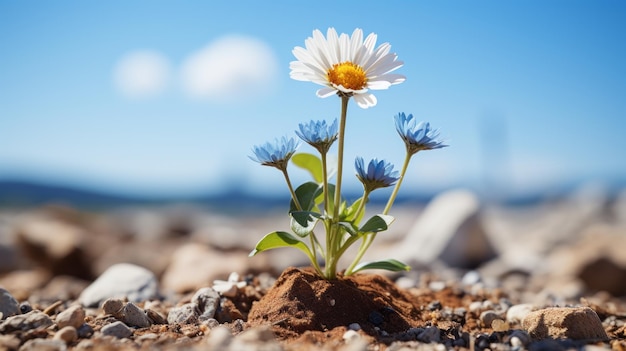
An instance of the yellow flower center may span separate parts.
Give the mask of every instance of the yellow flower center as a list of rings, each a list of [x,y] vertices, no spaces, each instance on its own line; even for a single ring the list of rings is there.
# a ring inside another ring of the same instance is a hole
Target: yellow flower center
[[[334,64],[332,68],[328,70],[327,75],[328,81],[336,85],[340,85],[347,89],[358,90],[365,88],[367,81],[367,77],[362,67],[351,62],[347,61],[342,63]]]

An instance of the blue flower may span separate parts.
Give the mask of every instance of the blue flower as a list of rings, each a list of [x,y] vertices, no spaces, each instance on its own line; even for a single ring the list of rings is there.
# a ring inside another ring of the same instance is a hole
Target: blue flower
[[[321,153],[324,154],[328,151],[335,140],[337,140],[338,130],[337,120],[335,119],[331,125],[327,125],[326,121],[313,121],[313,120],[306,124],[299,124],[299,130],[294,131],[301,139],[315,148]]]
[[[366,170],[363,158],[358,156],[355,160],[355,166],[357,173],[357,178],[363,183],[365,190],[369,192],[379,188],[387,187],[393,185],[399,178],[399,174],[397,171],[393,171],[393,165],[384,160],[380,160],[374,159],[370,161]]]
[[[288,161],[295,152],[299,144],[294,138],[283,137],[280,139],[276,139],[274,143],[268,142],[260,146],[254,146],[253,149],[254,156],[248,156],[254,161],[266,166],[276,167],[277,168],[284,171],[286,170]]]
[[[394,117],[397,131],[404,141],[408,151],[411,155],[423,150],[429,150],[442,148],[447,146],[439,139],[439,131],[436,129],[431,129],[429,122],[419,122],[418,124],[411,113],[407,117],[404,113],[400,113]]]

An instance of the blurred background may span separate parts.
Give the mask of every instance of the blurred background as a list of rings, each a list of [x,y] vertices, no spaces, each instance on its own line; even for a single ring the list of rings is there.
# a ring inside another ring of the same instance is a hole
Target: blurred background
[[[626,3],[619,0],[494,1],[366,1],[352,2],[166,1],[154,0],[91,2],[62,0],[58,1],[0,1],[0,204],[3,209],[0,224],[0,272],[10,272],[38,262],[54,274],[69,273],[90,280],[114,261],[127,260],[147,265],[160,274],[171,268],[174,248],[153,248],[154,239],[188,242],[190,236],[219,252],[250,249],[265,231],[288,227],[287,219],[262,218],[245,224],[230,215],[277,208],[283,216],[289,196],[279,172],[250,161],[251,147],[293,133],[300,122],[339,118],[340,99],[315,97],[318,86],[288,78],[293,47],[302,46],[315,28],[351,34],[356,27],[378,35],[377,44],[387,42],[405,65],[397,71],[408,79],[403,83],[375,93],[379,104],[363,110],[351,103],[348,109],[345,189],[356,199],[361,185],[351,176],[354,157],[384,158],[399,166],[403,160],[404,145],[394,129],[393,116],[399,112],[410,113],[438,128],[450,147],[418,154],[413,160],[398,201],[413,206],[398,223],[394,240],[399,241],[412,227],[429,228],[428,223],[450,223],[445,239],[467,230],[487,233],[492,244],[476,241],[493,247],[461,265],[473,268],[506,251],[502,242],[549,240],[545,246],[522,251],[508,268],[532,270],[536,261],[574,233],[579,234],[593,223],[625,223],[626,181]],[[35,249],[51,237],[70,246],[44,255]],[[452,194],[440,210],[421,210],[439,196]],[[294,184],[309,180],[305,172],[291,167]],[[260,264],[256,262],[226,267],[214,276]],[[92,249],[84,242],[83,232],[107,234],[91,241]],[[526,206],[516,212],[505,206],[484,210],[483,204]],[[75,260],[63,263],[49,263],[59,252]],[[80,211],[107,210],[106,221]],[[127,241],[129,236],[148,239],[140,242],[143,251]],[[432,214],[422,223],[414,223],[419,214]],[[127,239],[122,246],[109,242],[115,237]],[[39,231],[42,218],[53,221]],[[175,204],[166,211],[154,207]],[[22,249],[12,249],[16,237]],[[304,144],[299,151],[313,152]],[[250,234],[247,241],[235,235]],[[390,194],[380,190],[380,200]]]

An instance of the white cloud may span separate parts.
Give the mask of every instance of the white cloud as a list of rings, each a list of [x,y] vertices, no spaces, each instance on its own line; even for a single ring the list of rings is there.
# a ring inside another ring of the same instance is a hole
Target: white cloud
[[[239,99],[266,95],[273,91],[276,79],[278,63],[274,53],[266,43],[250,37],[231,35],[219,39],[189,56],[183,63],[181,69],[181,82],[184,90],[190,97],[218,101],[231,101]]]
[[[169,61],[165,56],[155,51],[142,50],[130,52],[124,55],[117,63],[114,69],[114,81],[116,86],[123,95],[132,98],[146,98],[155,96],[162,92],[166,87],[170,78],[170,74],[171,70]]]

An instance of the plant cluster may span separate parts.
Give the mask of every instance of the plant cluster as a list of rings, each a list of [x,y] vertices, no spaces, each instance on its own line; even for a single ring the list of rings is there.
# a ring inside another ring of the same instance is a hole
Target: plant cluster
[[[305,47],[295,47],[293,53],[297,60],[290,63],[290,77],[296,80],[309,81],[323,86],[317,92],[318,97],[339,96],[341,103],[341,112],[339,120],[301,123],[295,133],[300,140],[310,145],[318,152],[319,156],[308,153],[295,153],[300,144],[296,138],[285,137],[254,147],[251,159],[263,165],[273,167],[281,171],[291,194],[289,213],[292,233],[281,231],[270,232],[260,240],[250,255],[274,248],[289,247],[297,248],[306,254],[317,273],[328,280],[336,278],[338,261],[348,248],[360,241],[360,246],[350,265],[346,268],[344,274],[349,275],[364,269],[409,270],[408,265],[393,259],[371,262],[361,262],[363,256],[379,233],[388,229],[394,219],[389,212],[395,200],[411,159],[419,151],[437,149],[447,146],[439,138],[438,130],[432,129],[429,123],[419,122],[410,114],[400,113],[394,116],[396,130],[405,143],[406,154],[402,168],[399,172],[386,160],[373,159],[368,162],[358,156],[354,162],[356,176],[363,186],[363,196],[350,203],[341,196],[343,176],[345,134],[348,102],[352,98],[360,108],[368,108],[376,105],[377,99],[369,90],[386,89],[405,80],[404,76],[392,73],[403,65],[395,53],[390,52],[391,47],[387,42],[376,47],[377,36],[373,32],[364,39],[362,29],[355,29],[351,36],[344,34],[338,35],[334,28],[329,28],[325,37],[319,30],[315,30],[312,37],[305,40]],[[366,208],[370,195],[374,190],[394,186],[383,212],[364,220]],[[290,162],[309,171],[313,179],[293,189],[288,172],[288,166]],[[336,164],[329,155],[329,151],[336,143],[337,147]],[[315,232],[320,227],[325,231],[325,239],[322,243]]]

